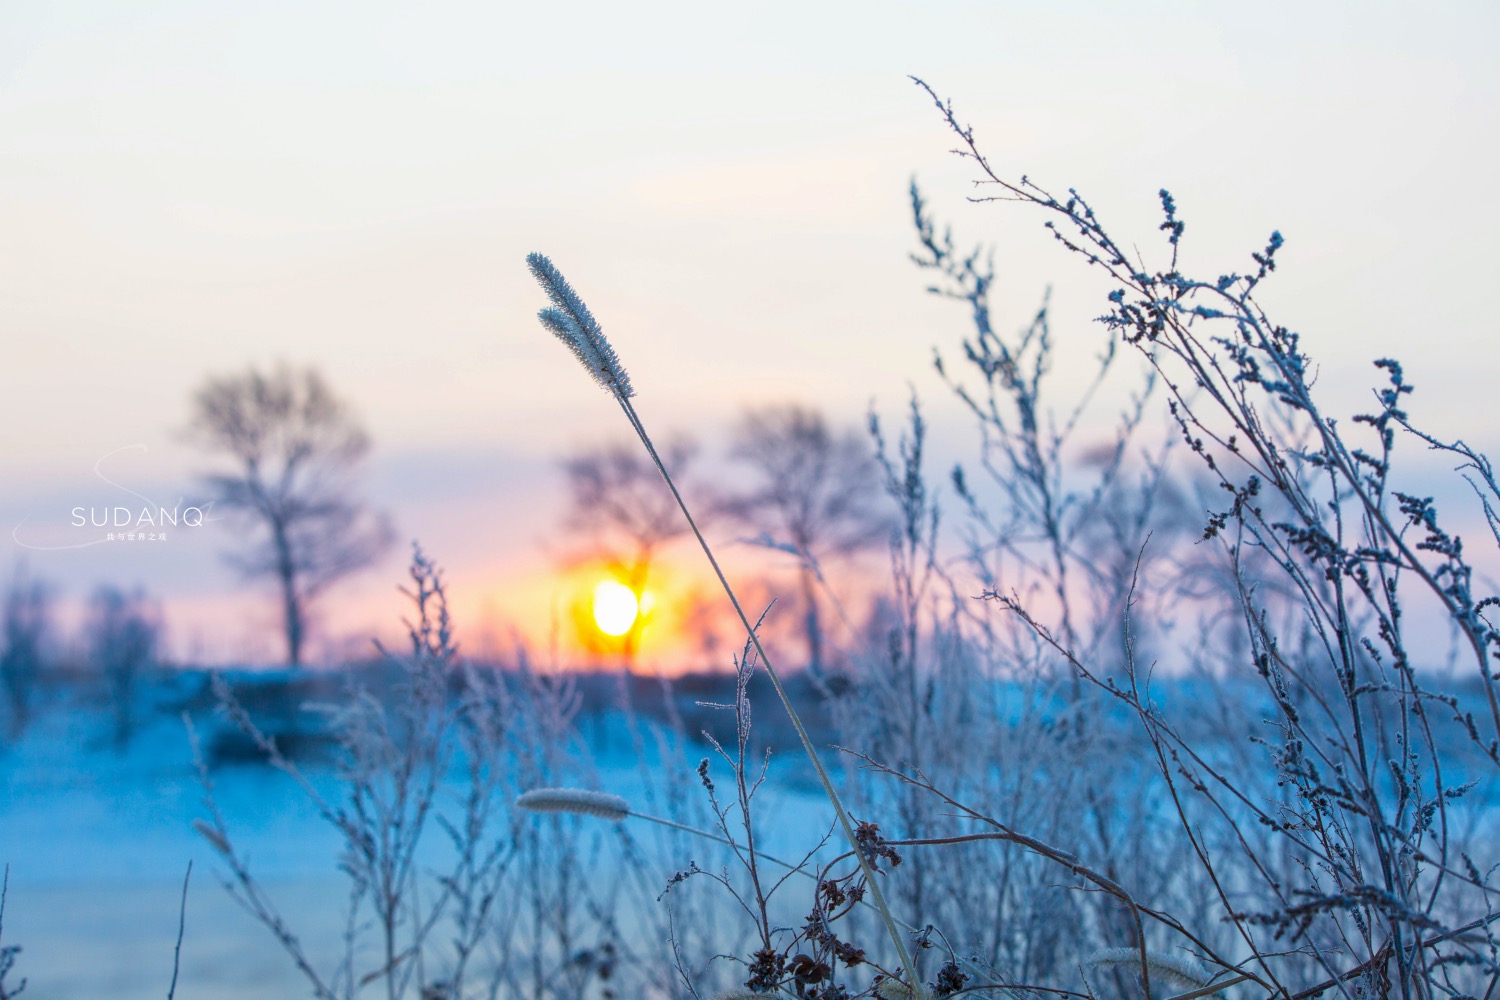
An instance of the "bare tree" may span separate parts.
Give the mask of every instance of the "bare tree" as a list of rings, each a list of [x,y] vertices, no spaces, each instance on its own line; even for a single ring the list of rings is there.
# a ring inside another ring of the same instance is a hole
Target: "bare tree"
[[[12,735],[19,734],[30,720],[35,689],[41,669],[51,626],[51,590],[43,581],[29,576],[24,564],[18,564],[4,602],[3,620],[0,624],[0,680],[3,684],[8,703]]]
[[[688,531],[670,491],[653,463],[623,441],[576,452],[562,462],[570,493],[566,525],[586,535],[591,553],[601,556],[636,594],[644,592],[654,562],[662,547]],[[663,447],[663,460],[678,474],[693,462],[697,446],[688,438],[677,438]],[[634,653],[641,625],[639,618],[623,639],[626,659]]]
[[[855,430],[834,431],[819,412],[794,404],[748,410],[733,433],[731,455],[752,469],[752,488],[727,500],[725,509],[745,526],[769,536],[768,541],[794,549],[799,558],[799,580],[810,669],[817,674],[824,665],[823,637],[816,583],[820,564],[832,557],[844,557],[887,541],[892,522],[882,507],[882,493],[869,442]]]
[[[280,590],[288,663],[300,665],[307,635],[310,603],[336,581],[372,563],[387,550],[393,537],[387,520],[350,497],[350,476],[368,450],[369,441],[345,403],[336,399],[316,370],[279,367],[268,375],[257,371],[210,380],[196,393],[190,433],[201,446],[232,459],[235,468],[206,477],[224,508],[247,516],[266,532],[244,555],[232,559],[247,578],[274,578]]]
[[[113,740],[117,750],[124,750],[133,735],[136,722],[135,699],[141,675],[155,664],[161,628],[159,612],[141,589],[128,593],[115,586],[103,585],[96,590],[91,600],[86,631],[91,664],[103,674],[114,710]]]

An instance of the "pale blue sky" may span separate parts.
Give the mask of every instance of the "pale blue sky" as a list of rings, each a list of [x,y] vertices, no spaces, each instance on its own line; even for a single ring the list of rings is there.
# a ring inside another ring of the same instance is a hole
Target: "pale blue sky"
[[[921,74],[953,100],[1001,171],[1087,192],[1123,238],[1152,253],[1158,187],[1170,187],[1187,222],[1186,264],[1214,274],[1237,267],[1278,227],[1289,240],[1269,301],[1323,363],[1324,383],[1343,407],[1360,404],[1371,357],[1400,356],[1442,431],[1495,438],[1491,289],[1497,254],[1500,11],[1488,4],[1269,3],[586,4],[11,3],[0,10],[0,521],[56,529],[74,504],[113,502],[93,463],[123,446],[115,478],[167,502],[189,489],[200,462],[178,437],[191,389],[206,376],[282,359],[318,365],[362,413],[375,441],[371,494],[451,567],[462,611],[505,604],[500,585],[548,565],[539,543],[556,526],[555,454],[620,429],[610,405],[532,318],[541,301],[521,262],[529,250],[549,252],[604,320],[656,426],[723,427],[746,402],[799,398],[856,421],[872,398],[893,413],[914,381],[955,457],[967,447],[927,367],[932,345],[956,345],[964,318],[920,292],[925,280],[910,265],[905,183],[915,173],[960,235],[997,243],[1004,307],[1019,323],[1051,282],[1059,329],[1091,353],[1100,290],[1015,206],[966,206],[968,169],[945,154],[952,141],[905,73]],[[217,561],[223,535],[153,549],[32,552],[31,567],[78,597],[99,579],[141,584],[166,597],[178,642],[249,657],[266,632]],[[335,627],[356,636],[393,612],[397,559],[351,588]]]

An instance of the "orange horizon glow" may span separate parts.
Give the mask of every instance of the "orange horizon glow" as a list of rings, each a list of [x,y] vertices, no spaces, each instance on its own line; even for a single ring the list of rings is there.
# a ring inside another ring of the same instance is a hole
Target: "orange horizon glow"
[[[712,573],[684,545],[684,551],[664,551],[651,563],[645,584],[632,588],[621,566],[598,557],[561,565],[539,556],[524,572],[497,578],[472,577],[450,581],[454,594],[471,595],[456,615],[461,633],[474,626],[472,648],[504,659],[517,643],[546,658],[549,664],[565,670],[627,670],[669,676],[715,670],[730,671],[743,643],[743,631]],[[805,654],[800,622],[791,599],[795,586],[781,560],[752,548],[728,546],[725,555],[734,563],[728,571],[746,605],[760,609],[780,597],[765,626],[764,637],[779,652],[778,663],[800,664]],[[624,611],[608,612],[600,605],[618,598],[623,606],[634,598],[636,616],[627,626]],[[864,597],[846,580],[840,586],[854,607],[863,607]],[[830,607],[829,628],[842,629]]]

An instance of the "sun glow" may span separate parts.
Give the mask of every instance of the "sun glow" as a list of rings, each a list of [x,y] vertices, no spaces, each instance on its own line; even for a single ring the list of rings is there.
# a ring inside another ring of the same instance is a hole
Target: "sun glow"
[[[622,636],[629,632],[635,622],[640,609],[640,604],[635,593],[628,587],[616,580],[603,580],[596,585],[593,592],[593,613],[595,623],[601,632],[610,636]]]

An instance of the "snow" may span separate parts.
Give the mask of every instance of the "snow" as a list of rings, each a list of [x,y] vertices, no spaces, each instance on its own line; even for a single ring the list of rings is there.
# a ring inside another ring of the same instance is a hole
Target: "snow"
[[[161,1000],[170,984],[184,873],[192,862],[177,997],[187,1000],[309,996],[307,983],[269,933],[238,905],[220,884],[226,867],[190,824],[207,814],[181,707],[189,705],[205,745],[222,722],[194,694],[202,675],[154,686],[141,697],[143,722],[124,753],[110,746],[111,718],[100,700],[75,691],[56,691],[17,740],[0,748],[0,864],[11,868],[2,942],[23,947],[8,986],[25,977],[27,1000]],[[264,765],[240,764],[213,771],[216,798],[235,842],[320,969],[332,969],[340,956],[347,883],[337,868],[339,838],[289,777]],[[618,712],[581,722],[596,750],[592,766],[601,788],[623,795],[643,812],[663,813],[662,790],[645,787],[657,764],[636,760],[627,724]],[[765,850],[791,857],[827,830],[822,800],[794,790],[783,794],[768,785],[764,797]],[[691,859],[716,866],[723,863],[712,844],[694,844],[690,857],[657,859],[661,883]],[[304,772],[329,802],[343,801],[338,780],[330,767],[311,764]],[[690,746],[677,764],[695,786],[692,770],[707,750]],[[633,820],[640,843],[655,844],[654,828]],[[429,832],[436,854],[441,854],[441,831]]]

